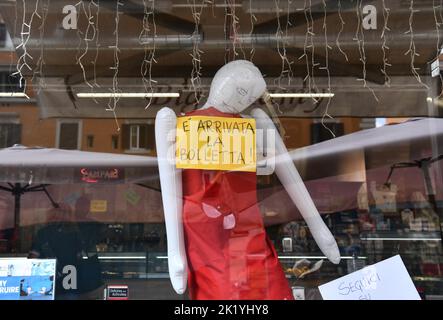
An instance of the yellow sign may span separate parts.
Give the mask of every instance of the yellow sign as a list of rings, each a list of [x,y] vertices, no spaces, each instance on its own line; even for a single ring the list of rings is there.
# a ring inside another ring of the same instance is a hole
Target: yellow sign
[[[107,200],[91,200],[90,205],[90,212],[93,213],[102,213],[107,211]]]
[[[211,117],[205,116],[190,116],[188,117],[178,117],[177,122],[176,147],[176,164],[177,168],[230,171],[239,171],[256,172],[256,127],[254,119],[244,118]]]

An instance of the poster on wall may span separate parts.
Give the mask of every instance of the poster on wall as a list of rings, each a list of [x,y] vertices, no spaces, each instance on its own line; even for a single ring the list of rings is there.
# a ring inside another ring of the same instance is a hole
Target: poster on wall
[[[56,259],[37,259],[15,258],[0,258],[0,300],[54,300],[56,265]]]

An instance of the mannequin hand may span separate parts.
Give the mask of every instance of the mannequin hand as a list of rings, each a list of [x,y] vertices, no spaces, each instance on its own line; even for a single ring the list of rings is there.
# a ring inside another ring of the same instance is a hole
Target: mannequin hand
[[[168,261],[169,273],[171,282],[174,289],[178,294],[182,294],[186,291],[187,281],[187,265],[186,260],[181,259],[179,255],[176,254],[168,257]]]
[[[340,263],[340,253],[334,238],[322,219],[301,177],[296,168],[280,135],[276,133],[275,138],[275,148],[276,156],[279,160],[275,164],[275,171],[282,184],[296,206],[307,223],[316,242],[319,247],[329,260],[335,264]],[[260,109],[256,108],[251,113],[256,120],[257,128],[265,130],[272,130],[278,132],[272,121],[266,113]]]
[[[313,226],[309,226],[311,232],[318,246],[323,253],[332,263],[337,264],[340,262],[341,258],[339,249],[335,239],[326,225],[325,225],[323,221],[317,223],[317,224]]]

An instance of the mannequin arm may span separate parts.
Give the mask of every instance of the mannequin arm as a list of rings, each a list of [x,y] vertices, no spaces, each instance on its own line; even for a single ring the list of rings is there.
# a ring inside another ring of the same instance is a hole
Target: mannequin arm
[[[169,273],[172,285],[175,291],[179,294],[183,294],[186,289],[187,279],[187,263],[184,242],[182,215],[183,204],[182,195],[182,171],[175,168],[175,136],[177,119],[175,114],[171,109],[164,107],[157,114],[155,122],[155,133],[158,163],[166,228],[167,238],[168,260]]]
[[[285,146],[272,121],[265,112],[260,109],[254,109],[251,113],[256,120],[257,129],[262,129],[266,135],[266,130],[275,130],[275,150],[276,156],[275,171],[282,184],[297,207],[310,229],[314,239],[321,250],[330,261],[336,264],[340,263],[340,253],[336,241],[328,228],[325,224],[315,206],[312,199],[305,186]],[[262,142],[257,139],[257,144]]]

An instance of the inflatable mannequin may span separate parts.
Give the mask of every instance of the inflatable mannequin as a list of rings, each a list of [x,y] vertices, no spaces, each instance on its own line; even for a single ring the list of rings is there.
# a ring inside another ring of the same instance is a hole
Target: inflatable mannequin
[[[277,257],[275,250],[265,232],[256,197],[256,172],[217,171],[194,169],[177,169],[170,151],[175,149],[175,141],[170,135],[176,131],[177,117],[171,109],[165,107],[158,112],[155,125],[158,162],[167,235],[168,259],[169,273],[173,288],[179,294],[183,294],[188,286],[191,299],[293,299],[292,294]],[[199,109],[186,114],[186,116],[205,116],[241,118],[240,113],[266,93],[266,84],[259,70],[250,61],[238,60],[224,65],[216,74],[212,82],[208,99],[205,105]],[[339,264],[340,254],[335,240],[319,214],[279,134],[275,134],[276,174],[309,227],[316,242],[321,250],[332,263]],[[265,112],[255,108],[251,113],[256,122],[256,129],[277,130],[274,124]],[[263,147],[262,142],[257,139],[257,150]]]

